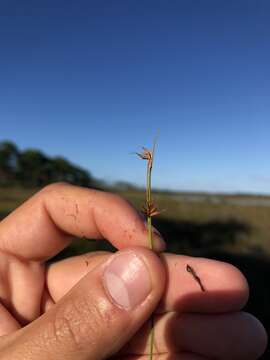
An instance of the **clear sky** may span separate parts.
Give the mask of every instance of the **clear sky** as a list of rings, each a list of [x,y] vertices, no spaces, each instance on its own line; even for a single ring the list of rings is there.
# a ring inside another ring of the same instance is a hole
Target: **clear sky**
[[[28,1],[2,0],[0,6],[0,138],[14,141],[21,149],[37,147],[49,155],[61,155],[86,168],[95,176],[110,181],[121,180],[143,185],[145,176],[144,165],[132,152],[140,150],[140,146],[150,146],[158,128],[160,132],[152,184],[157,187],[183,190],[270,193],[270,2],[257,0],[146,0]]]

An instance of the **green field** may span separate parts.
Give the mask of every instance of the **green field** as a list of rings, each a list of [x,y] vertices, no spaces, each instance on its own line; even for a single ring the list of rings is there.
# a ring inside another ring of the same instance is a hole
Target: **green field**
[[[265,198],[242,196],[208,195],[193,195],[157,193],[153,195],[160,209],[164,210],[159,217],[155,218],[155,223],[160,232],[164,235],[168,242],[170,251],[176,252],[199,253],[202,251],[217,250],[228,251],[232,253],[243,254],[263,254],[270,255],[270,245],[269,241],[270,227],[270,205],[265,207],[265,202],[270,201],[270,198]],[[145,194],[137,192],[122,192],[123,196],[128,199],[140,210]]]
[[[246,309],[259,318],[270,333],[270,235],[270,197],[241,196],[237,195],[233,196],[200,194],[189,194],[157,192],[153,196],[160,209],[165,210],[154,220],[154,224],[163,235],[168,244],[168,251],[198,256],[203,256],[226,261],[236,265],[247,277],[251,291],[250,300]],[[0,220],[35,192],[37,190],[23,190],[19,188],[1,188],[0,193]],[[111,249],[105,242],[81,240],[77,239],[69,248],[64,250],[57,258],[68,256],[98,249]],[[121,195],[129,200],[139,210],[144,201],[144,193],[136,191],[118,191]],[[269,358],[269,353],[264,358]]]
[[[154,224],[163,235],[168,243],[168,250],[172,252],[199,255],[204,252],[219,251],[240,255],[270,256],[270,244],[269,240],[270,228],[270,203],[267,207],[264,202],[270,201],[270,197],[234,196],[199,194],[167,193],[155,192],[154,199],[162,213],[154,219]],[[0,219],[4,217],[37,191],[37,189],[25,189],[17,188],[0,188]],[[137,191],[118,191],[120,195],[126,198],[139,210],[144,202],[144,193]],[[83,241],[77,241],[68,249],[68,253],[80,253],[96,247],[104,247],[105,243],[95,244]]]

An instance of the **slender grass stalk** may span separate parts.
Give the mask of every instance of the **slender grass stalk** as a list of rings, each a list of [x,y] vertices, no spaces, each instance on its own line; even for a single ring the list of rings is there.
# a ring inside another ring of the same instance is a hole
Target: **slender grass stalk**
[[[152,250],[154,245],[153,244],[153,238],[152,225],[152,221],[151,217],[147,217],[148,231],[148,240],[150,249]]]
[[[148,160],[147,171],[147,175],[146,194],[146,203],[149,209],[151,202],[151,179],[152,169],[153,157],[154,149],[152,153],[152,157],[151,166],[149,161]],[[148,234],[149,246],[152,251],[154,247],[153,240],[152,218],[149,213],[147,214]],[[151,318],[150,333],[150,343],[149,360],[152,360],[153,356],[154,338],[154,317],[152,314]]]
[[[151,183],[152,165],[151,168],[148,164],[147,169],[147,176],[146,195],[146,204],[151,204]],[[148,214],[147,216],[148,232],[149,246],[152,251],[154,247],[153,241],[153,237],[152,222],[152,217]]]
[[[147,168],[146,191],[146,199],[145,204],[143,207],[143,213],[147,216],[148,239],[149,246],[152,251],[154,247],[153,239],[152,216],[156,215],[159,213],[152,200],[151,185],[152,166],[153,166],[154,155],[156,143],[156,139],[154,142],[153,149],[151,150],[144,148],[142,153],[136,153],[142,159],[147,160]],[[152,360],[153,356],[154,340],[154,317],[152,314],[150,321],[150,341],[149,360]]]
[[[150,331],[150,343],[149,348],[150,346],[149,356],[149,360],[152,360],[153,358],[154,339],[154,317],[152,314],[150,321],[151,322],[150,325],[151,326]]]
[[[147,161],[147,167],[146,190],[146,197],[145,204],[143,207],[143,212],[146,216],[147,220],[148,236],[148,241],[150,249],[153,250],[154,248],[153,238],[152,217],[160,213],[154,204],[152,200],[151,185],[151,179],[153,162],[156,143],[156,139],[155,139],[152,151],[143,147],[143,153],[136,153],[140,158]],[[154,317],[152,314],[150,321],[150,341],[149,360],[153,360],[154,336]],[[191,266],[187,264],[186,269],[192,275],[194,279],[199,285],[202,291],[206,291],[202,283],[200,278],[195,271]]]

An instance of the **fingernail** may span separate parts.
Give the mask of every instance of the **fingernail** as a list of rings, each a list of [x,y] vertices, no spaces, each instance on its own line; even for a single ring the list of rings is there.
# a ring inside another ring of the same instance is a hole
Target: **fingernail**
[[[132,252],[123,252],[114,256],[105,269],[103,279],[105,288],[108,292],[112,300],[119,306],[128,309],[133,309],[145,300],[145,299],[152,289],[150,275],[146,264],[137,255]]]

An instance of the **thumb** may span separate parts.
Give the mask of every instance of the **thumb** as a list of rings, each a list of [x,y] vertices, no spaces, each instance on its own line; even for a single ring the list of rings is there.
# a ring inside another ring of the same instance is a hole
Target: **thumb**
[[[96,360],[106,358],[114,354],[123,347],[149,317],[157,305],[163,293],[165,282],[165,271],[159,257],[146,248],[133,247],[113,254],[108,261],[100,265],[86,275],[73,289],[45,314],[18,332],[17,336],[11,347],[15,353],[13,359],[29,359],[82,360]]]

